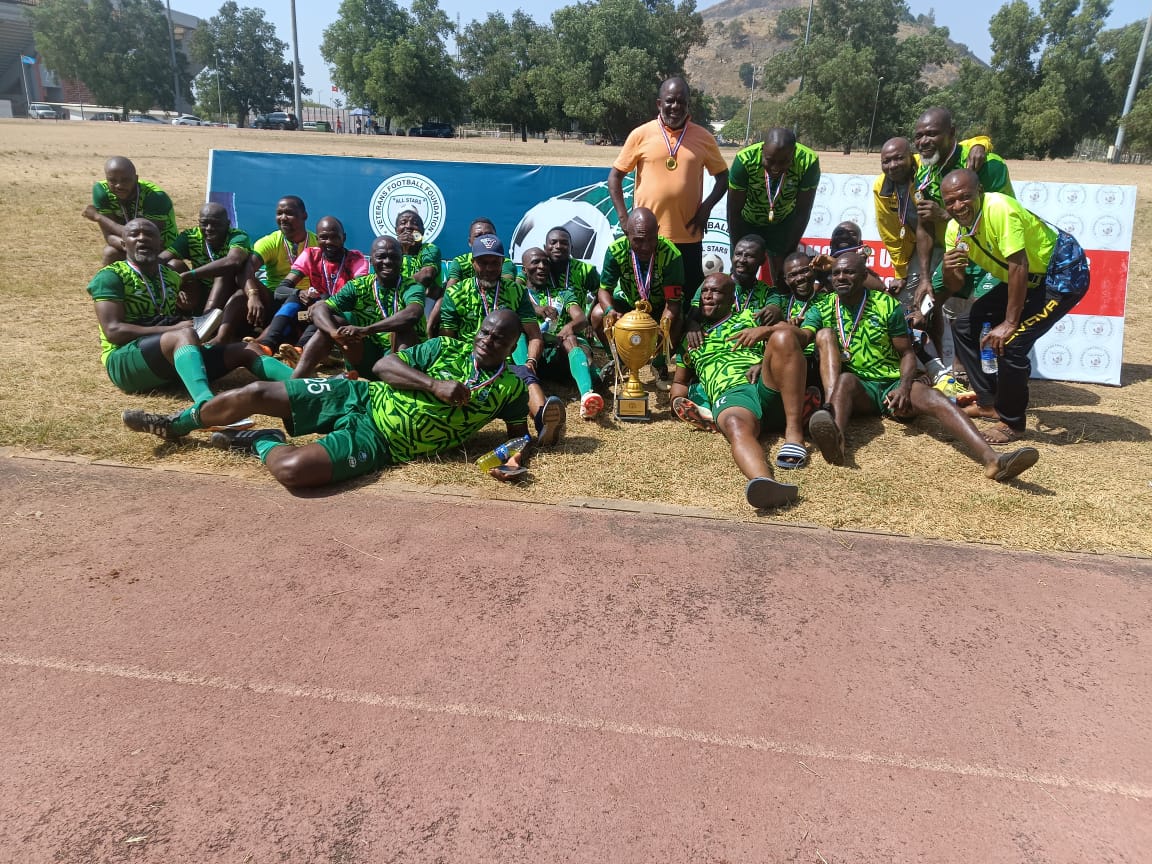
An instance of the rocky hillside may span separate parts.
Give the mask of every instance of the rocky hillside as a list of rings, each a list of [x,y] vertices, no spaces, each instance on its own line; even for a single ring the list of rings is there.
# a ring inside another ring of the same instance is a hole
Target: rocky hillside
[[[776,37],[777,16],[781,10],[793,7],[807,7],[809,0],[726,0],[701,10],[709,42],[705,46],[694,48],[687,58],[686,69],[692,85],[714,96],[728,95],[747,99],[748,91],[739,79],[739,67],[745,63],[761,64],[773,54],[787,47],[787,43]],[[933,71],[929,77],[934,84],[947,84],[956,75],[956,64],[947,64]],[[900,33],[904,36],[927,31],[927,23],[910,22],[901,26]],[[952,43],[961,57],[968,56],[980,63],[964,44]]]

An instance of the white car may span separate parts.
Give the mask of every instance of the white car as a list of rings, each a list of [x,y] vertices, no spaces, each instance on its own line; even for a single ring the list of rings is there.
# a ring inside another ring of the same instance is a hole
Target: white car
[[[186,115],[181,115],[171,121],[172,125],[181,126],[197,126],[206,125],[206,123],[196,116],[184,114]]]
[[[37,119],[57,119],[57,114],[52,106],[42,103],[30,103],[28,110],[28,116]]]

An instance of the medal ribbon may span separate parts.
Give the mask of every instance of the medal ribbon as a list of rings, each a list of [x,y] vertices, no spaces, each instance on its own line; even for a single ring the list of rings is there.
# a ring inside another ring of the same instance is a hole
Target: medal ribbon
[[[477,288],[481,301],[484,312],[484,317],[487,317],[494,309],[498,308],[501,283],[498,279],[492,305],[493,306],[489,307],[485,292],[478,278],[476,281]]]
[[[563,289],[558,289],[558,293],[569,289],[570,281],[570,269],[571,263],[569,259],[566,265]],[[549,283],[552,288],[556,288],[551,271],[549,269]],[[549,291],[548,298],[551,304],[551,294]]]
[[[640,276],[639,260],[634,251],[630,251],[633,272],[639,294],[645,301],[649,300],[651,288],[651,284],[654,271],[654,265],[655,255],[651,256],[648,263],[646,278],[643,281]]]
[[[132,219],[138,218],[139,214],[140,192],[139,181],[136,184],[136,191]],[[116,196],[117,202],[120,210],[125,220],[125,224],[129,221],[131,221],[124,206],[123,202],[121,202],[118,196]]]
[[[847,351],[850,347],[851,341],[857,329],[867,302],[867,290],[856,313],[854,321],[851,330],[846,333],[845,331],[841,305],[839,296],[834,296],[837,328],[842,347]]]
[[[325,284],[326,296],[332,296],[335,292],[335,287],[343,270],[345,263],[347,254],[347,250],[345,250],[340,262],[330,276],[327,267],[327,261],[321,254],[321,273]]]
[[[679,137],[676,142],[675,146],[672,145],[670,137],[665,129],[663,120],[658,120],[658,124],[662,133],[664,139],[669,153],[669,157],[675,160],[676,155],[682,143],[687,130],[687,119],[681,130]]]
[[[478,365],[474,352],[472,356],[473,370],[473,374],[467,379],[466,385],[471,392],[475,392],[487,388],[497,379],[502,375],[506,367],[506,361],[503,362],[492,376],[481,382],[482,373]]]
[[[782,173],[777,183],[775,192],[772,191],[771,176],[765,168],[765,183],[769,206],[770,211],[774,211],[776,201],[779,197],[788,171]]]
[[[156,298],[150,282],[139,267],[132,262],[128,261],[129,266],[140,278],[147,290],[155,312],[158,315],[163,314],[163,309],[166,305],[167,299],[167,287],[163,275],[163,264],[158,270],[161,293],[161,304],[157,305]]]
[[[282,242],[290,258],[290,264],[294,262],[307,242],[307,236],[298,244],[293,244],[282,234]]]
[[[375,301],[382,317],[386,319],[390,317],[387,313],[382,302],[379,289],[380,281],[380,276],[377,274],[373,277],[372,288]],[[396,290],[392,294],[392,316],[396,315],[399,296],[399,280],[397,280]]]
[[[958,231],[956,245],[958,245],[965,240],[974,236],[982,219],[983,211],[982,206],[979,212],[971,227],[965,231]]]
[[[905,191],[905,197],[901,197],[899,188],[895,189],[898,202],[898,214],[902,228],[907,226],[906,219],[910,203],[913,196]]]
[[[788,318],[800,317],[804,316],[812,298],[811,297],[806,301],[803,304],[798,313],[792,315],[792,311],[797,301],[795,293],[794,291],[790,295],[788,310]]]

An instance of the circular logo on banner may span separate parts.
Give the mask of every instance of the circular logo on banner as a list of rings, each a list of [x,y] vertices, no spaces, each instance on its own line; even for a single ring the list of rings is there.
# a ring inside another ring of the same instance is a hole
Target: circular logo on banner
[[[1072,355],[1070,350],[1066,346],[1059,344],[1055,344],[1046,348],[1043,355],[1042,360],[1044,366],[1051,369],[1062,370],[1069,368],[1072,360]]]
[[[1048,189],[1046,183],[1030,182],[1023,185],[1021,188],[1019,200],[1029,208],[1044,204],[1048,198]]]
[[[1070,336],[1074,334],[1075,328],[1072,318],[1064,317],[1057,321],[1053,326],[1050,331],[1053,335],[1062,336]]]
[[[444,194],[432,180],[421,174],[407,172],[394,175],[380,184],[370,198],[369,207],[369,220],[377,235],[396,235],[396,217],[405,210],[415,210],[421,217],[424,223],[424,241],[431,242],[436,238],[445,224],[446,210]]]
[[[826,175],[822,175],[817,188],[817,197],[825,197],[834,195],[836,187],[834,181]]]
[[[1092,232],[1095,237],[1108,248],[1108,245],[1118,241],[1122,233],[1122,227],[1120,222],[1115,217],[1109,216],[1103,216],[1097,220],[1093,225]]]
[[[1107,339],[1111,337],[1113,330],[1113,324],[1108,318],[1102,317],[1093,317],[1086,320],[1084,327],[1084,332],[1086,336],[1098,339]]]
[[[1122,188],[1115,186],[1102,186],[1097,190],[1096,197],[1097,204],[1102,207],[1115,207],[1120,206],[1124,203],[1125,195]]]
[[[1057,196],[1057,200],[1062,204],[1066,206],[1075,207],[1080,206],[1086,202],[1087,198],[1086,192],[1082,186],[1074,184],[1066,184],[1060,186]]]
[[[1055,223],[1060,229],[1073,236],[1082,235],[1084,226],[1083,222],[1078,216],[1071,214],[1064,214],[1056,219]]]
[[[840,213],[840,222],[850,222],[854,223],[863,230],[867,227],[866,214],[862,208],[858,207],[847,207]]]
[[[818,232],[806,232],[822,236],[826,236],[830,231],[832,224],[832,218],[830,210],[826,207],[821,205],[817,205],[812,208],[809,225],[829,230]]]
[[[1086,350],[1081,357],[1081,364],[1083,368],[1098,371],[1102,371],[1109,368],[1111,364],[1111,358],[1108,351],[1099,347],[1093,347]]]
[[[870,186],[866,180],[860,177],[852,176],[847,181],[844,188],[844,193],[847,197],[860,198],[867,196],[870,191]]]

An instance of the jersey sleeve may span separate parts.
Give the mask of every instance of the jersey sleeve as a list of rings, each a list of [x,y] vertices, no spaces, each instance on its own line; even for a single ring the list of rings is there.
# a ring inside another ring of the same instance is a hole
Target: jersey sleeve
[[[496,419],[500,419],[510,424],[522,423],[527,421],[529,410],[527,389],[521,385],[517,394],[506,403],[496,415]]]
[[[446,280],[450,281],[452,280],[461,281],[463,278],[460,262],[458,258],[453,258],[448,262],[446,272]]]
[[[230,232],[227,245],[228,249],[237,248],[241,248],[248,252],[252,252],[252,243],[248,234],[241,230],[237,229]]]
[[[641,145],[644,139],[643,127],[637,127],[630,133],[615,160],[612,167],[622,173],[626,174],[634,170],[640,161],[641,151]]]
[[[801,328],[815,333],[824,327],[823,316],[821,311],[817,304],[811,302],[805,313],[800,326]]]
[[[292,264],[291,271],[294,271],[310,279],[314,276],[313,267],[313,259],[310,253],[310,248],[306,248],[300,253]]]
[[[182,259],[189,259],[191,252],[189,238],[189,234],[187,230],[178,233],[167,249],[176,257]]]
[[[821,174],[821,170],[819,162],[819,158],[817,155],[808,166],[802,175],[798,184],[798,192],[802,192],[815,190],[819,185]]]
[[[705,129],[702,144],[705,168],[710,175],[715,176],[728,170],[728,166],[713,135]]]
[[[88,285],[87,290],[94,301],[107,301],[124,302],[124,287],[121,279],[112,268],[103,268],[97,272]]]
[[[903,337],[909,335],[908,324],[902,306],[898,303],[893,303],[886,322],[886,326],[887,332],[890,337]]]
[[[93,185],[92,194],[92,202],[98,211],[104,212],[110,209],[111,205],[107,188],[105,184],[101,182],[97,182]]]
[[[618,264],[616,260],[610,251],[606,251],[599,281],[599,287],[611,293],[618,284],[620,280],[620,272]]]
[[[351,312],[355,309],[357,298],[355,285],[349,280],[333,295],[328,298],[324,301],[329,307],[336,311],[343,313],[347,313]]]
[[[169,195],[161,190],[153,190],[148,197],[148,212],[146,216],[157,224],[163,241],[167,244],[174,241],[178,233],[174,206]]]
[[[426,296],[424,286],[412,280],[405,288],[401,295],[402,306],[405,307],[413,303],[418,303],[423,309],[425,306]]]
[[[734,159],[729,172],[729,189],[740,191],[747,191],[749,179],[745,159],[742,153],[738,153]]]
[[[687,287],[684,285],[685,277],[683,259],[677,250],[677,254],[669,261],[668,265],[663,274],[664,286],[678,286],[682,288]]]
[[[502,264],[501,273],[502,278],[517,278],[519,274],[516,264],[510,259],[505,258]]]
[[[539,322],[528,291],[526,289],[521,293],[521,297],[517,307],[516,312],[522,322]]]
[[[1002,192],[1005,188],[1010,186],[1008,166],[1000,159],[988,158],[978,174],[981,184],[985,192]]]
[[[259,257],[261,265],[275,257],[281,245],[273,233],[258,239],[252,246],[252,254]]]
[[[453,294],[449,291],[444,293],[440,311],[440,326],[441,330],[449,330],[455,333],[459,333],[460,325],[460,318],[453,298]]]
[[[397,357],[411,367],[426,372],[439,356],[442,344],[441,338],[433,338],[414,346],[396,352]]]

